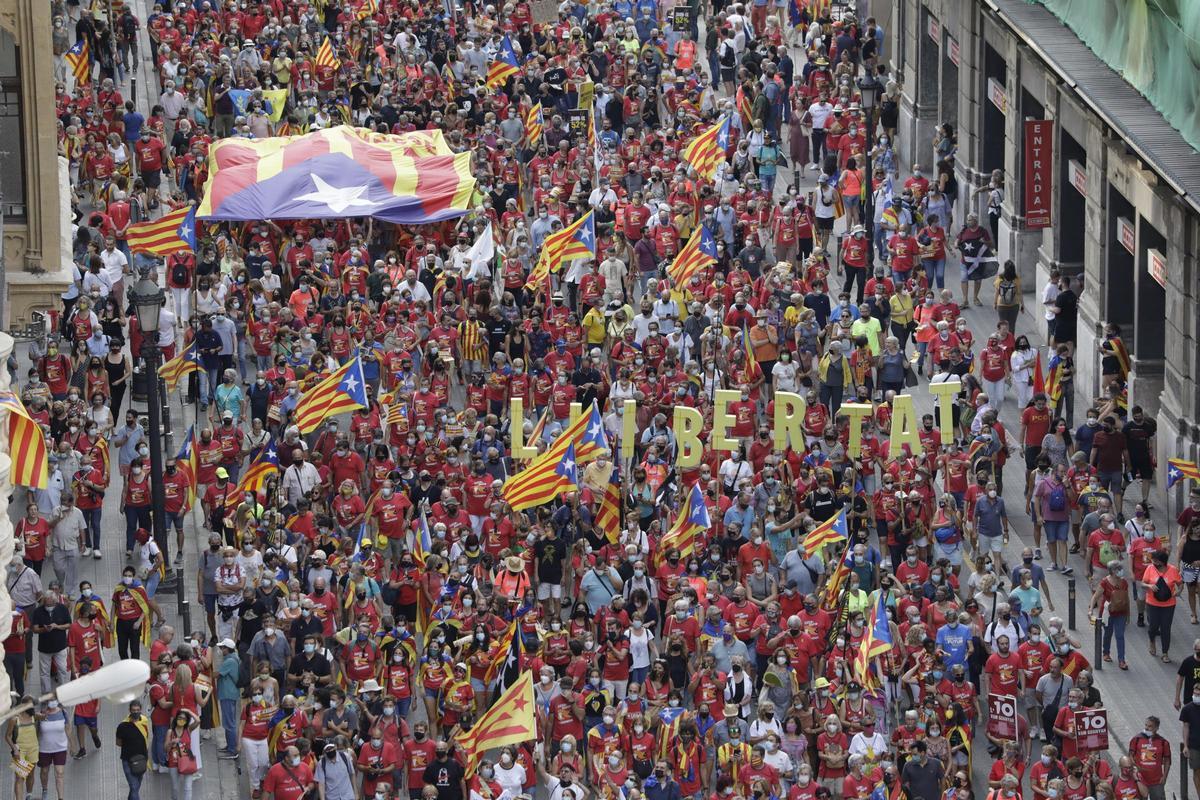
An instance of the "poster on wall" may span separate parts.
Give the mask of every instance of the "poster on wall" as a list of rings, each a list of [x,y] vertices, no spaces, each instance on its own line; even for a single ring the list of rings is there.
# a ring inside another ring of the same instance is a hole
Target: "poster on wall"
[[[1053,122],[1048,120],[1026,120],[1024,124],[1024,214],[1027,229],[1040,229],[1051,226],[1052,181],[1053,177]]]

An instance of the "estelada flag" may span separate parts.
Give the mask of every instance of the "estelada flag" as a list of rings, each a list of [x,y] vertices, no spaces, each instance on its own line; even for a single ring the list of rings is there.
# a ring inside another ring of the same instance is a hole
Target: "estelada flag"
[[[548,278],[551,273],[559,271],[565,262],[580,258],[594,258],[596,245],[594,210],[588,212],[564,228],[547,236],[543,242],[540,256],[538,261],[528,277],[525,288],[535,290]]]
[[[302,396],[293,413],[292,420],[302,434],[310,433],[329,417],[367,406],[366,387],[360,360],[355,357],[334,371],[331,375]]]
[[[19,398],[12,391],[1,391],[0,396],[0,407],[8,411],[9,453],[11,460],[11,479],[14,484],[36,489],[45,489],[48,485],[48,451],[42,427],[30,415]]]
[[[164,256],[183,251],[194,252],[196,247],[196,231],[195,208],[184,207],[165,215],[157,221],[131,225],[127,234],[127,243],[132,253],[142,252],[154,255]]]
[[[179,381],[189,373],[200,371],[202,368],[196,343],[194,341],[190,346],[174,358],[168,361],[159,368],[158,373],[163,379],[169,391],[174,391]]]
[[[701,133],[685,146],[682,153],[683,159],[706,181],[713,179],[720,164],[725,161],[730,135],[730,119],[726,114],[715,124]]]
[[[717,261],[717,251],[715,239],[707,226],[700,224],[667,269],[667,273],[676,288],[682,289],[693,275]]]
[[[694,552],[697,535],[711,527],[711,520],[699,483],[695,483],[689,493],[687,502],[683,505],[675,521],[661,540],[654,561],[656,567],[661,565],[667,551],[671,549],[677,550],[681,558],[686,558]]]
[[[468,731],[459,734],[457,741],[467,757],[466,775],[473,775],[484,752],[491,749],[527,741],[536,737],[536,723],[534,713],[534,696],[532,671],[525,671],[516,682],[501,694],[492,707],[482,714]]]
[[[828,545],[840,541],[844,541],[848,538],[845,507],[844,507],[833,516],[820,524],[807,534],[803,542],[804,553],[806,558],[811,557]]]
[[[521,483],[519,491],[515,488],[517,484],[509,481],[502,489],[502,497],[510,506],[514,512],[523,510],[547,503],[565,491],[570,491],[578,488],[578,475],[576,454],[574,442],[569,442],[565,451],[562,455],[549,451],[533,460],[520,476],[528,479]]]
[[[495,58],[491,63],[488,70],[486,81],[486,87],[490,89],[503,85],[511,77],[520,73],[520,67],[515,50],[507,33],[502,39],[500,46]]]
[[[566,458],[569,450],[573,449],[576,466],[589,462],[602,452],[608,452],[608,444],[597,405],[593,402],[590,412],[582,415],[555,439],[545,453],[535,459],[522,471],[507,479],[502,489],[502,497],[515,511],[548,502],[554,495],[547,496],[546,483],[550,484],[556,494],[563,476],[553,473],[553,466]],[[535,464],[541,468],[535,470]]]
[[[604,494],[595,515],[595,526],[603,534],[610,545],[616,546],[619,540],[621,523],[621,512],[622,496],[619,472],[614,465],[609,481],[606,485]]]
[[[1200,481],[1200,469],[1194,461],[1177,458],[1169,458],[1167,468],[1167,481],[1166,488],[1170,489],[1180,480],[1188,478],[1194,481]]]
[[[210,176],[196,216],[200,220],[238,221],[268,219],[328,219],[369,216],[397,224],[424,224],[460,217],[468,211],[476,183],[471,173],[472,153],[451,151],[441,130],[424,130],[395,135],[342,125],[297,136],[253,140],[228,138],[214,142],[209,154]]]
[[[539,102],[531,107],[526,113],[523,120],[525,139],[530,148],[536,148],[541,140],[544,129],[543,105]]]

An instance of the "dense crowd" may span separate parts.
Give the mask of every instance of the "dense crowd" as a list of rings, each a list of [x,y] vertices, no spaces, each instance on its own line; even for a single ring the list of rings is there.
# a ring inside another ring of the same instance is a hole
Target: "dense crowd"
[[[1104,708],[1080,642],[1056,614],[1045,573],[1084,571],[1106,659],[1126,670],[1126,622],[1147,626],[1151,652],[1169,661],[1172,614],[1185,583],[1193,624],[1200,576],[1200,493],[1179,516],[1176,540],[1151,507],[1155,422],[1124,399],[1129,360],[1114,325],[1102,345],[1103,393],[1075,420],[1073,366],[1078,282],[1064,274],[1033,291],[994,252],[1005,178],[966,193],[956,184],[954,129],[942,125],[924,168],[896,156],[899,86],[884,61],[882,26],[825,3],[638,0],[545,4],[196,1],[155,5],[143,24],[127,2],[110,25],[77,3],[54,2],[58,137],[74,188],[76,284],[64,295],[59,330],[33,349],[21,397],[51,438],[51,486],[30,494],[8,583],[17,608],[4,666],[22,695],[35,657],[41,690],[119,657],[150,659],[153,681],[114,733],[131,800],[152,772],[169,775],[172,800],[190,800],[210,735],[221,759],[240,759],[254,798],[492,800],[901,799],[1163,800],[1173,752],[1151,716],[1120,758],[1077,728],[1081,711]],[[470,152],[479,195],[461,220],[407,227],[363,218],[227,222],[202,229],[197,248],[160,259],[129,251],[129,227],[201,200],[215,139],[297,134],[346,123],[386,133],[441,129],[454,151]],[[142,271],[169,289],[157,341],[167,359],[195,346],[202,366],[179,386],[195,413],[195,468],[164,452],[165,538],[153,538],[149,434],[128,399],[144,346],[127,292]],[[51,701],[9,723],[18,798],[54,777],[62,800],[64,765],[101,747],[95,704],[64,710]],[[610,450],[580,465],[577,485],[546,504],[513,513],[502,490],[527,463],[513,455],[515,433],[541,451],[593,402],[601,413]],[[471,771],[458,740],[493,701],[508,628],[516,625],[522,668],[535,674],[538,737],[491,752]],[[305,392],[351,358],[362,361],[369,405],[302,435],[292,416]],[[889,454],[893,398],[913,387],[959,380],[950,419],[923,414],[917,448]],[[734,389],[732,452],[705,447],[698,465],[677,468],[676,408],[698,409],[709,442],[717,389]],[[525,286],[544,240],[591,209],[596,223],[595,258],[568,262],[546,285]],[[205,613],[196,630],[174,632],[156,601],[165,560],[182,562]],[[78,579],[80,558],[102,559],[102,519],[125,517],[124,561],[110,588]],[[722,117],[731,120],[731,144],[712,182],[681,158],[687,143]],[[701,224],[717,239],[714,261],[677,286],[666,268]],[[697,485],[712,524],[684,548],[660,545]],[[778,391],[804,396],[803,437],[776,450],[771,423]],[[1186,723],[1200,721],[1195,657],[1182,665],[1175,703]],[[484,82],[505,36],[519,55],[520,72],[492,90]],[[842,512],[848,538],[806,554],[806,534]],[[241,491],[239,477],[267,449],[279,464],[260,491]],[[150,108],[120,90],[144,62],[154,65]],[[1018,327],[1026,302],[1047,318],[1048,350]],[[1005,561],[1011,525],[1027,517],[1034,537],[1018,561]],[[849,452],[848,402],[871,404],[857,452]],[[81,39],[93,53],[88,83],[73,77],[66,54]],[[634,458],[623,458],[625,400],[636,400]],[[870,114],[863,111],[858,81],[871,76],[883,89]],[[889,646],[860,666],[854,653],[882,633]],[[987,302],[997,313],[981,330],[964,312]],[[476,261],[472,246],[492,234],[497,260]],[[1200,726],[1189,725],[1190,767],[1200,767]],[[599,513],[615,482],[617,522]],[[526,124],[536,103],[544,109],[540,133]],[[1000,721],[989,697],[1013,699]],[[337,65],[318,55],[329,40]]]

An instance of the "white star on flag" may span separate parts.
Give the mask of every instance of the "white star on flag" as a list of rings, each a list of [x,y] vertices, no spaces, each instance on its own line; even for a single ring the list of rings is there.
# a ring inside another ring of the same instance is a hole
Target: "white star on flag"
[[[352,394],[356,393],[358,384],[353,375],[349,373],[343,383],[343,386],[347,393]]]
[[[191,227],[185,224],[179,228],[179,237],[183,239],[189,239],[191,234]]]
[[[296,200],[324,204],[335,213],[341,213],[350,207],[372,208],[376,206],[376,202],[361,196],[369,189],[366,185],[343,187],[335,187],[331,185],[318,175],[314,173],[309,174],[317,191],[298,196]]]

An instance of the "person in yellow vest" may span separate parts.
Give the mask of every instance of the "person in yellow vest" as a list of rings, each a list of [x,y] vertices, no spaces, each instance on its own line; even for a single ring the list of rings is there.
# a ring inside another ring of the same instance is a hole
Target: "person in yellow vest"
[[[852,375],[848,358],[844,355],[841,341],[830,342],[828,351],[818,362],[818,377],[821,383],[820,392],[820,402],[828,408],[831,415],[835,417],[841,405],[844,394],[851,386]]]

